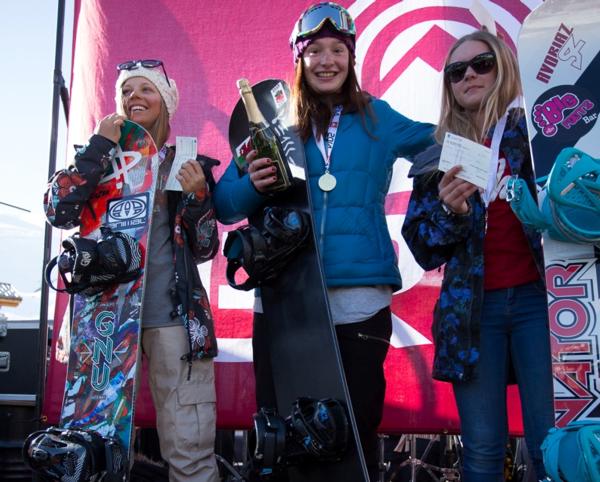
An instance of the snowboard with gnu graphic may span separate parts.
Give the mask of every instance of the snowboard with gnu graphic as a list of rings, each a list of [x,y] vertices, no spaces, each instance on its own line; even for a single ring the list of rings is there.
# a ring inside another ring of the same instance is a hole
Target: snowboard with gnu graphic
[[[59,427],[47,429],[47,440],[62,440],[68,448],[76,440],[75,447],[92,446],[77,436],[91,430],[104,438],[107,462],[116,473],[116,479],[107,476],[106,480],[120,480],[127,477],[133,450],[135,392],[138,368],[143,294],[145,269],[140,277],[130,282],[113,285],[97,294],[89,296],[78,293],[73,296],[69,358]],[[115,232],[126,233],[137,241],[141,249],[143,267],[146,259],[158,166],[157,148],[150,134],[142,126],[126,120],[121,129],[121,137],[105,173],[90,198],[80,217],[80,236],[98,240],[101,226],[108,226]],[[82,451],[72,450],[68,456],[73,461],[69,464],[66,456],[58,458],[60,480],[100,480],[102,473],[94,475],[95,470],[103,470],[105,448],[98,453],[84,457]],[[49,445],[37,447],[34,439],[37,433],[31,435],[25,450],[31,467],[35,469],[43,456]],[[51,195],[60,197],[68,194],[69,189],[60,186]],[[98,439],[95,435],[91,440],[98,446]]]

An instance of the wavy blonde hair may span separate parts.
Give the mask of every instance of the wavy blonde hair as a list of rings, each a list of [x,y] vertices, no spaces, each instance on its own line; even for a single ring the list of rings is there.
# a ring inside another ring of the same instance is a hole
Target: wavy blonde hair
[[[149,131],[153,138],[157,147],[159,151],[167,141],[169,137],[170,133],[170,127],[169,116],[167,108],[165,102],[161,98],[161,106],[160,113],[158,117]]]
[[[458,47],[468,41],[479,41],[485,43],[496,56],[496,79],[490,91],[482,101],[480,108],[484,121],[480,131],[475,124],[473,116],[458,104],[453,94],[449,80],[444,75],[444,83],[442,91],[442,104],[439,122],[435,134],[436,140],[441,144],[447,131],[470,139],[477,142],[483,142],[488,131],[506,111],[510,103],[522,93],[518,65],[515,55],[505,42],[486,31],[477,31],[460,38],[449,51],[444,64],[444,68],[448,65],[451,57]]]
[[[170,125],[168,109],[164,100],[161,95],[161,103],[159,115],[152,126],[148,131],[152,137],[156,145],[158,150],[160,150],[169,138],[170,132]],[[119,114],[126,115],[125,97],[122,94],[122,85],[117,94],[117,111]],[[155,89],[159,92],[156,86]]]

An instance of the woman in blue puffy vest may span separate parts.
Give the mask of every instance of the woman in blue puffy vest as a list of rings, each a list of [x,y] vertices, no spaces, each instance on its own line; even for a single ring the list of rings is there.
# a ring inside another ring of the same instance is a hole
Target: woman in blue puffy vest
[[[385,102],[369,95],[360,88],[354,66],[355,30],[353,19],[345,9],[335,3],[320,3],[307,9],[298,20],[290,40],[295,64],[295,78],[293,93],[298,125],[305,148],[313,213],[325,275],[332,318],[335,325],[361,441],[372,479],[377,469],[377,428],[381,420],[385,390],[383,366],[392,330],[390,306],[393,291],[400,290],[401,282],[396,255],[387,229],[384,203],[396,158],[416,154],[432,144],[432,125],[411,121],[394,110]],[[214,197],[218,220],[225,223],[235,223],[258,212],[268,198],[264,191],[276,180],[274,163],[269,159],[256,157],[250,152],[248,172],[239,173],[233,161],[215,188]],[[269,362],[264,349],[266,336],[261,315],[261,304],[257,302],[255,308],[253,343],[258,406],[276,406]],[[330,150],[324,147],[324,137],[329,139]]]
[[[527,445],[539,480],[545,477],[540,446],[553,421],[553,396],[547,306],[540,234],[521,225],[506,200],[506,182],[510,176],[517,175],[526,181],[531,192],[535,195],[534,178],[524,113],[513,101],[522,94],[515,55],[500,39],[486,32],[476,32],[458,40],[449,52],[445,64],[441,114],[435,137],[441,142],[448,131],[490,147],[493,166],[485,191],[458,177],[462,166],[455,166],[444,173],[438,170],[441,146],[437,144],[415,158],[409,176],[414,176],[414,185],[402,234],[418,262],[426,271],[445,266],[440,296],[435,308],[432,331],[435,345],[433,378],[452,383],[460,418],[463,446],[463,481],[468,482],[503,482],[504,459],[508,433],[506,387],[515,378],[519,386]]]

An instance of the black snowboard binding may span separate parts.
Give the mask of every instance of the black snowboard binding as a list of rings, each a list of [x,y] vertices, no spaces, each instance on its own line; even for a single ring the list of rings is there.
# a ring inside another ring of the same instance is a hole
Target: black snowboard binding
[[[105,438],[93,431],[74,429],[63,429],[51,427],[45,430],[32,433],[26,440],[23,447],[23,457],[26,464],[44,480],[55,480],[63,482],[103,481],[108,482],[116,482],[125,480],[128,464],[127,457],[120,442],[113,438]]]
[[[347,416],[342,404],[336,400],[330,399],[317,400],[301,397],[294,403],[291,414],[285,420],[273,410],[262,408],[254,417],[255,447],[252,462],[255,471],[259,476],[259,480],[267,480],[278,477],[289,466],[299,465],[309,462],[335,462],[341,460],[347,448],[350,434]]]
[[[348,420],[344,408],[337,400],[331,399],[316,400],[302,397],[294,403],[291,415],[286,420],[286,424],[289,428],[288,432],[292,440],[301,445],[305,452],[314,459],[323,462],[334,462],[340,460],[346,450],[350,436]]]
[[[66,292],[70,294],[81,293],[87,296],[92,296],[117,283],[125,283],[135,279],[142,273],[142,255],[140,247],[136,240],[126,233],[116,232],[106,226],[102,226],[100,238],[96,241],[92,239],[84,238],[76,234],[63,240],[62,245],[65,250],[49,262],[45,270],[45,279],[49,286],[57,291]],[[56,289],[51,282],[51,272],[56,265],[65,285],[65,289]]]
[[[311,220],[307,214],[299,210],[277,207],[267,207],[264,211],[263,225],[260,229],[252,225],[245,225],[229,233],[224,246],[223,252],[228,261],[226,271],[226,275],[228,282],[233,288],[247,291],[274,280],[289,261],[294,253],[306,244],[310,231]],[[249,278],[242,283],[236,283],[235,274],[241,267],[245,270]]]

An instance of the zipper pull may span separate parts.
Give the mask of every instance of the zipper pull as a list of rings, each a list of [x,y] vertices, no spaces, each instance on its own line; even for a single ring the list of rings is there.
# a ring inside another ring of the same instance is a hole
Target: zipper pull
[[[365,334],[360,332],[357,334],[358,338],[359,338],[366,341],[371,340],[381,342],[391,346],[391,343],[387,340],[381,337],[374,336]]]

